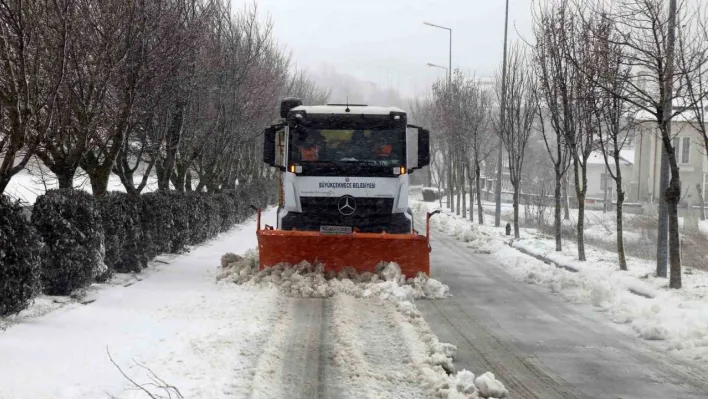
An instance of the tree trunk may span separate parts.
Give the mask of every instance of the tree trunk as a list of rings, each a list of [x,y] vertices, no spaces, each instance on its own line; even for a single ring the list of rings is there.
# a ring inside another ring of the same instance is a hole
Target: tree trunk
[[[606,173],[605,176],[604,181],[603,200],[603,214],[608,212],[608,189],[609,183],[608,179],[609,173]]]
[[[192,179],[191,172],[192,171],[188,170],[187,171],[185,174],[185,191],[187,192],[191,192],[192,190]]]
[[[188,167],[177,166],[175,175],[173,183],[176,191],[183,192],[187,189],[185,187],[187,171]]]
[[[657,277],[661,277],[665,278],[668,276],[667,269],[669,248],[668,247],[668,206],[665,196],[666,192],[660,190],[658,205],[659,209],[658,216],[657,248],[656,259],[657,259],[656,270]],[[669,164],[666,146],[662,145],[661,154],[662,152],[660,169],[661,167],[660,178],[661,180],[660,187],[667,187],[669,178]]]
[[[186,105],[185,101],[179,100],[177,104],[176,109],[172,116],[172,120],[166,134],[166,147],[165,145],[166,155],[162,163],[157,169],[158,175],[158,189],[162,191],[169,190],[170,178],[172,174],[176,160],[177,154],[181,139],[184,120],[184,108]]]
[[[680,289],[682,286],[680,249],[680,245],[678,219],[678,203],[673,202],[668,204],[669,222],[669,244],[670,276],[669,288]]]
[[[126,191],[126,193],[135,196],[139,194],[138,190],[135,186],[133,179],[134,179],[134,175],[133,171],[124,171],[120,173],[116,173],[121,181]]]
[[[448,174],[447,178],[448,182],[448,207],[452,213],[454,210],[454,195],[453,172],[453,164],[451,155],[450,153],[450,157],[448,161]]]
[[[516,182],[513,186],[514,193],[513,194],[513,210],[514,214],[513,218],[514,224],[514,235],[515,239],[520,239],[519,222],[519,182]]]
[[[479,162],[475,160],[475,169],[476,191],[477,202],[478,218],[478,224],[483,226],[484,221],[484,217],[482,204],[481,191],[481,172]]]
[[[623,212],[624,192],[621,186],[621,176],[618,171],[617,188],[617,197],[616,220],[617,246],[618,258],[619,262],[620,270],[627,270],[627,266],[624,246],[623,237]]]
[[[678,218],[678,204],[680,200],[681,192],[679,174],[679,170],[676,164],[675,157],[671,163],[671,169],[672,175],[666,195],[666,200],[668,208],[669,228],[669,251],[670,273],[669,288],[679,289],[682,287],[681,264],[681,253]]]
[[[561,169],[560,165],[555,165],[555,182],[554,197],[555,201],[554,218],[554,224],[556,247],[556,251],[562,251],[562,230],[561,211],[562,207],[561,200],[561,193],[563,184],[562,180],[564,180],[561,173]],[[567,195],[567,188],[566,193]]]
[[[461,201],[461,197],[462,187],[460,187],[460,173],[459,162],[455,162],[454,177],[455,185],[457,188],[457,192],[456,205],[455,212],[459,217],[460,213]]]
[[[568,176],[566,172],[566,175],[562,177],[563,193],[563,206],[564,212],[563,219],[566,220],[570,220],[570,214],[569,210],[570,206],[569,194],[568,185]]]
[[[155,168],[156,170],[156,174],[158,186],[158,190],[164,191],[169,190],[170,181],[169,178],[169,174],[166,173],[164,166],[164,160],[156,162]]]
[[[93,195],[98,197],[106,195],[107,192],[108,178],[110,174],[110,168],[100,167],[89,173],[89,177],[92,189]]]
[[[474,210],[475,198],[479,194],[475,195],[475,182],[476,178],[472,174],[470,170],[470,164],[469,160],[466,164],[466,174],[468,178],[469,182],[470,196],[470,203],[469,218],[471,222],[474,220]]]
[[[57,169],[53,168],[50,168],[57,178],[58,179],[59,189],[73,189],[73,182],[76,171],[76,169],[66,168]]]
[[[706,213],[704,200],[703,195],[700,184],[696,185],[697,192],[697,196],[699,203],[699,208],[700,220],[705,221],[706,219]]]
[[[462,202],[461,206],[462,210],[462,217],[465,218],[467,217],[467,197],[465,177],[465,167],[466,160],[464,164],[462,162],[459,170],[460,174],[460,182]]]
[[[586,259],[584,243],[584,222],[585,200],[587,188],[586,171],[584,167],[579,172],[579,163],[576,157],[574,160],[574,173],[576,189],[575,188],[578,205],[578,217],[576,235],[577,233],[578,260],[585,261]],[[582,174],[582,182],[580,174]],[[581,182],[583,187],[581,189]]]

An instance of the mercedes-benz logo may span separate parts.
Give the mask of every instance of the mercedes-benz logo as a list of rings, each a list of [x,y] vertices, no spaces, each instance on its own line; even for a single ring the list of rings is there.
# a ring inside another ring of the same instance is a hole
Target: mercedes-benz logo
[[[338,202],[338,209],[341,214],[345,216],[352,215],[356,210],[356,203],[355,198],[349,195],[345,195],[340,198]]]

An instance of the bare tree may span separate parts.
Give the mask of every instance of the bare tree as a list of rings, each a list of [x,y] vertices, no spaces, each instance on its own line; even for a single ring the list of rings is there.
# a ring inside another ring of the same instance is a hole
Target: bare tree
[[[525,154],[528,143],[533,131],[537,107],[536,79],[528,62],[525,50],[517,43],[511,48],[508,61],[509,71],[505,74],[497,74],[496,94],[499,101],[506,104],[504,119],[496,121],[498,133],[508,156],[508,166],[510,174],[510,181],[513,187],[514,231],[515,238],[520,238],[519,223],[519,202],[520,189],[523,172]],[[502,76],[506,76],[506,85],[502,81]],[[506,95],[506,99],[501,98]]]
[[[562,49],[567,41],[565,36],[573,32],[575,20],[568,9],[568,4],[563,0],[559,3],[550,1],[537,10],[534,16],[534,34],[536,42],[534,49],[534,63],[539,81],[539,85],[537,105],[538,127],[541,132],[547,150],[554,167],[555,183],[554,197],[555,201],[554,223],[555,229],[556,251],[562,251],[561,196],[565,175],[573,158],[568,141],[568,137],[575,137],[577,131],[575,110],[573,104],[575,96],[574,89],[575,72],[572,65],[565,56]]]
[[[476,181],[476,196],[478,203],[479,222],[483,224],[483,214],[481,206],[480,174],[482,165],[495,147],[492,138],[493,134],[489,128],[489,111],[491,103],[491,93],[481,88],[477,78],[457,70],[454,74],[451,82],[439,81],[433,87],[433,103],[435,107],[435,124],[440,127],[440,137],[445,156],[441,157],[443,162],[442,169],[448,180],[448,204],[451,210],[467,218],[467,200],[466,189],[468,182],[471,190],[473,180]],[[455,205],[455,193],[457,196]]]
[[[596,19],[592,18],[582,24],[576,23],[584,20],[581,11],[576,11],[571,19],[577,21],[572,26],[574,30],[569,34],[562,36],[565,41],[563,48],[566,57],[570,58],[576,68],[580,65],[584,72],[572,71],[570,106],[572,117],[575,121],[575,130],[565,130],[565,138],[571,154],[573,166],[573,177],[578,209],[578,215],[576,228],[578,253],[578,260],[586,261],[584,240],[585,220],[585,203],[587,192],[587,162],[593,151],[597,150],[597,127],[595,110],[602,97],[600,90],[597,86],[596,81],[601,73],[597,65],[589,43],[592,38],[591,28],[596,23]]]
[[[598,79],[602,87],[607,87],[611,93],[601,93],[600,99],[596,105],[597,134],[607,173],[615,181],[617,197],[616,216],[617,251],[620,270],[627,270],[623,236],[623,203],[625,199],[623,188],[622,161],[621,152],[630,139],[630,131],[633,126],[632,121],[633,113],[624,98],[627,94],[628,82],[631,76],[631,71],[627,64],[627,50],[614,42],[617,34],[615,27],[611,20],[606,18],[600,18],[596,25],[586,27],[593,32],[593,39],[587,43],[594,58],[599,72]]]
[[[51,134],[47,135],[38,149],[37,154],[49,169],[56,174],[61,188],[70,188],[77,168],[91,150],[110,149],[103,155],[109,157],[114,156],[113,147],[122,144],[121,132],[111,129],[109,110],[116,100],[112,85],[113,80],[121,65],[125,62],[128,49],[124,44],[130,33],[124,29],[123,13],[133,13],[123,3],[116,0],[104,2],[92,1],[76,2],[76,16],[72,22],[67,44],[67,65],[66,74],[60,87],[58,107],[62,117],[51,125]]]
[[[678,52],[686,52],[675,57],[686,62],[682,68],[674,68],[676,26],[692,26],[696,24],[695,15],[682,7],[678,8],[675,0],[670,0],[668,10],[663,0],[618,0],[612,4],[610,12],[599,14],[604,18],[611,19],[618,28],[617,38],[609,38],[610,42],[628,50],[627,66],[631,68],[635,78],[627,82],[627,94],[618,93],[597,81],[604,91],[620,97],[628,103],[647,115],[651,115],[656,122],[664,148],[663,154],[668,162],[670,178],[666,191],[662,193],[664,202],[668,209],[669,258],[671,266],[670,288],[681,288],[681,267],[678,216],[678,205],[681,199],[681,183],[676,151],[672,143],[673,136],[670,122],[685,109],[673,109],[673,104],[684,97],[686,91],[684,71],[696,71],[706,64],[708,54],[701,47],[685,48],[678,47]],[[666,275],[664,251],[666,243],[659,234],[657,249],[657,275]],[[662,227],[663,219],[659,224],[660,233],[665,231]],[[696,106],[690,103],[686,107]],[[683,35],[684,29],[678,32]]]
[[[468,140],[472,163],[468,168],[473,166],[474,170],[473,174],[469,173],[470,180],[474,179],[474,186],[477,209],[478,224],[484,224],[484,214],[482,204],[481,177],[482,167],[496,150],[500,144],[497,139],[497,135],[492,131],[491,120],[491,115],[492,93],[485,89],[478,87],[476,94],[470,106],[465,108],[469,114],[468,120],[470,132]],[[470,185],[472,188],[472,181]],[[472,221],[472,214],[470,218]]]
[[[12,177],[24,169],[34,154],[38,145],[46,136],[50,126],[54,122],[58,92],[65,75],[67,47],[70,21],[73,13],[72,1],[50,0],[24,1],[20,0],[0,1],[0,62],[2,70],[0,74],[0,195],[4,192]]]

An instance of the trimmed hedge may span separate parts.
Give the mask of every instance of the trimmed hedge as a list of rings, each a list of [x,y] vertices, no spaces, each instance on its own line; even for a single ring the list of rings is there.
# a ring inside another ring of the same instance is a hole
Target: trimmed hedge
[[[441,194],[440,195],[440,191],[436,188],[430,187],[424,187],[422,190],[423,201],[428,202],[432,202],[439,199]]]
[[[42,268],[42,284],[44,292],[51,295],[68,295],[76,289],[87,286],[98,277],[106,274],[108,270],[104,262],[105,251],[104,242],[104,233],[101,216],[95,198],[85,191],[77,190],[50,190],[44,195],[38,197],[32,211],[32,222],[42,237],[48,249],[48,255],[44,260]]]
[[[189,192],[185,194],[185,201],[188,205],[188,222],[190,227],[189,232],[189,245],[196,245],[208,239],[209,238],[208,229],[207,216],[207,201],[203,200],[204,195],[196,192]]]
[[[147,266],[148,258],[144,251],[143,232],[141,224],[141,204],[139,198],[135,198],[121,192],[112,192],[97,200],[102,219],[102,224],[105,237],[105,262],[109,269],[119,273],[138,272]]]
[[[26,307],[32,299],[40,292],[41,264],[41,256],[42,246],[41,239],[34,228],[23,213],[23,208],[17,204],[11,202],[6,196],[0,196],[0,316],[17,313]]]
[[[36,199],[29,224],[22,212],[22,208],[3,199],[0,205],[0,315],[16,312],[23,309],[41,289],[49,295],[67,295],[96,281],[105,281],[115,272],[139,272],[159,253],[181,253],[190,245],[197,245],[225,231],[254,213],[250,205],[264,207],[275,202],[277,191],[274,181],[241,184],[234,190],[227,190],[219,193],[173,192],[155,192],[133,197],[121,192],[112,192],[99,199],[81,190],[51,190]]]

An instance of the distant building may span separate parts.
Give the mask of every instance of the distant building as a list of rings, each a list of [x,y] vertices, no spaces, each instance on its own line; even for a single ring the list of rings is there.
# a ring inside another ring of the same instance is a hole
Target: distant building
[[[587,160],[587,183],[588,189],[586,195],[586,199],[597,200],[604,200],[606,198],[610,201],[616,201],[617,195],[616,184],[612,177],[613,173],[616,177],[614,159],[608,155],[608,161],[611,167],[607,167],[602,151],[594,151]],[[620,151],[620,171],[622,175],[622,186],[625,193],[625,201],[630,198],[631,182],[634,171],[634,163],[635,153],[634,149],[626,149]]]
[[[705,154],[702,134],[684,118],[680,116],[672,121],[673,144],[677,151],[677,158],[680,174],[682,189],[682,204],[697,203],[697,197],[696,186],[700,187],[704,199],[708,193],[708,158]],[[628,200],[640,202],[657,202],[660,197],[660,171],[662,143],[656,121],[646,115],[640,122],[636,133],[634,171],[631,186],[631,196]]]

